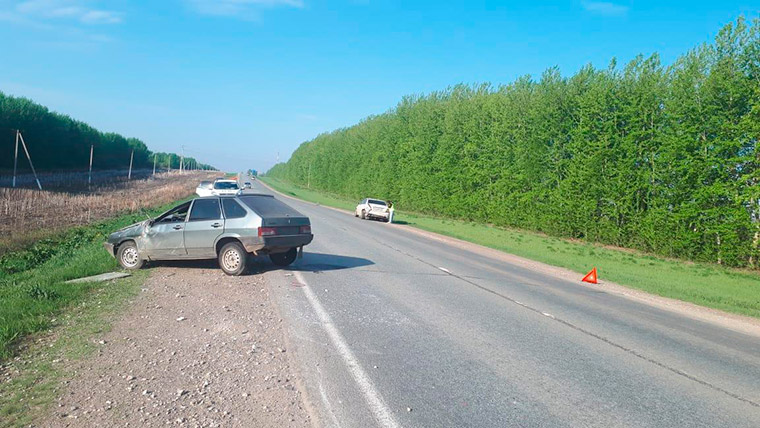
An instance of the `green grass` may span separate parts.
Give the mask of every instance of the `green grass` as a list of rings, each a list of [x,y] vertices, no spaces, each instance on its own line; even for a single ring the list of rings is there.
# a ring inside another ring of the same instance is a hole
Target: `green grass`
[[[0,362],[14,355],[14,345],[27,335],[48,329],[51,325],[51,320],[64,308],[80,301],[89,293],[104,285],[91,283],[65,284],[65,280],[117,270],[117,263],[101,245],[106,236],[113,231],[146,218],[140,214],[131,214],[86,226],[71,229],[57,236],[38,242],[28,249],[6,254],[0,260]],[[151,214],[157,214],[175,204],[171,204],[151,211]]]
[[[7,365],[11,378],[0,383],[0,427],[14,427],[27,426],[47,414],[50,405],[59,394],[60,381],[70,376],[68,362],[83,358],[98,346],[94,338],[107,331],[114,316],[140,289],[148,275],[148,271],[137,271],[131,277],[110,282],[94,283],[64,284],[65,280],[117,270],[117,263],[102,246],[105,237],[114,230],[144,219],[143,214],[130,214],[70,230],[40,241],[24,250],[4,254],[0,259],[0,361]],[[177,203],[173,203],[148,211],[152,216],[168,209]]]
[[[760,318],[760,276],[756,272],[731,269],[717,265],[665,259],[647,254],[547,236],[529,232],[500,228],[469,222],[438,218],[397,210],[394,220],[421,229],[457,238],[544,263],[569,269],[579,273],[579,279],[593,267],[597,267],[601,279],[606,280],[654,294],[725,311]],[[264,182],[284,194],[324,205],[353,210],[356,202],[334,195],[329,195],[306,189],[269,177],[262,177]]]
[[[36,340],[27,342],[20,358],[11,362],[9,372],[14,373],[8,381],[0,383],[0,427],[15,427],[30,426],[39,419],[49,415],[51,405],[61,393],[61,380],[72,377],[70,362],[85,357],[98,347],[97,339],[109,331],[113,317],[133,297],[139,293],[141,287],[148,275],[148,271],[140,271],[131,277],[96,286],[74,306],[58,317],[51,319],[49,325],[54,328],[51,333]]]

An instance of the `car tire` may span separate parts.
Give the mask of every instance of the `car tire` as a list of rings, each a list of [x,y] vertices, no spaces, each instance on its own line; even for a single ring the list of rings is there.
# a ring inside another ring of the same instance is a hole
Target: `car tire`
[[[281,253],[270,254],[269,257],[273,264],[282,267],[288,266],[294,262],[297,256],[297,248],[293,247],[288,250],[287,252]]]
[[[218,255],[218,264],[225,274],[233,276],[238,276],[244,273],[246,269],[247,258],[248,254],[239,242],[229,242],[222,247]]]
[[[363,209],[362,208],[361,215],[361,219],[366,219],[366,211]]]
[[[119,245],[116,256],[117,260],[123,269],[136,270],[141,268],[144,264],[144,260],[140,258],[136,244],[132,241],[128,241]]]

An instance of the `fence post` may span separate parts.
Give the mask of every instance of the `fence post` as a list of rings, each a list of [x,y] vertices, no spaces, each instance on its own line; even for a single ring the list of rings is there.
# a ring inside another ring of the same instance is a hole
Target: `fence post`
[[[156,167],[156,155],[154,152],[154,160],[153,171],[153,175],[155,175]]]

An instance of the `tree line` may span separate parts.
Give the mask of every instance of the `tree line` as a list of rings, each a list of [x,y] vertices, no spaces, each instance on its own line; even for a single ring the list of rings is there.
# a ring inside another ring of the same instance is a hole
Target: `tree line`
[[[758,268],[760,225],[760,22],[740,18],[720,29],[713,42],[701,45],[680,56],[672,65],[663,65],[657,54],[637,57],[621,68],[614,59],[606,69],[587,65],[570,77],[563,77],[557,68],[547,69],[538,80],[526,75],[507,85],[459,85],[425,95],[407,96],[389,112],[368,118],[353,126],[323,134],[299,146],[288,162],[276,165],[267,174],[309,187],[355,198],[371,196],[392,200],[401,209],[536,231],[554,235],[638,249],[666,256]]]
[[[149,150],[144,142],[136,138],[127,138],[115,133],[104,133],[82,122],[65,115],[50,111],[49,109],[26,98],[10,96],[0,92],[0,161],[0,170],[13,170],[16,130],[20,129],[28,147],[35,168],[40,171],[88,170],[89,165],[90,147],[93,146],[93,169],[125,169],[129,167],[130,155],[134,149],[133,169],[152,168],[155,154],[158,169],[174,168],[179,168],[180,156],[173,153],[154,153]],[[20,171],[28,170],[28,163],[20,146],[18,165]],[[214,169],[209,165],[200,163],[191,157],[185,157],[185,165],[197,165],[197,168]]]

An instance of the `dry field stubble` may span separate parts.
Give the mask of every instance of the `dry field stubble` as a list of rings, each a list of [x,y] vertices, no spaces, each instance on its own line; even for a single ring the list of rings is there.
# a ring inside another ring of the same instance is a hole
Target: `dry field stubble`
[[[0,254],[69,227],[86,224],[123,213],[134,212],[144,208],[159,206],[191,195],[200,180],[209,179],[219,173],[196,172],[184,174],[170,173],[158,174],[152,178],[100,185],[85,193],[73,193],[45,190],[0,188]]]

